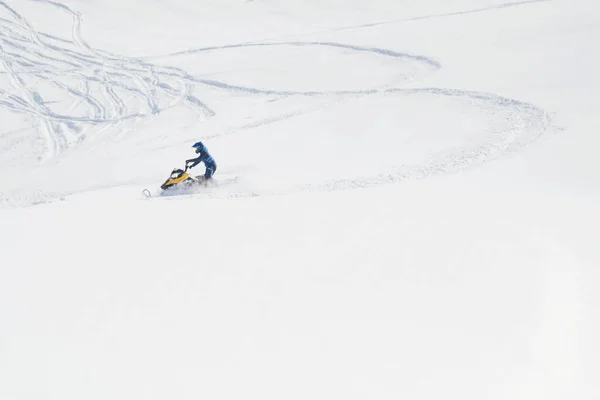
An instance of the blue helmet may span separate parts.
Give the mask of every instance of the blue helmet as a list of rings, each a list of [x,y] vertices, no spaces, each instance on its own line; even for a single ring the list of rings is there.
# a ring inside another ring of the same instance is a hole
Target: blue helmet
[[[191,147],[196,149],[196,151],[194,152],[198,153],[202,152],[205,148],[204,144],[200,141],[198,141]]]

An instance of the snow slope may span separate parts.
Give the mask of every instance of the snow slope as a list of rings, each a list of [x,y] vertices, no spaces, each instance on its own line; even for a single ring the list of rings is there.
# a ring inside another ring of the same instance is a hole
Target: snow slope
[[[600,257],[596,237],[600,225],[597,99],[600,59],[593,45],[600,37],[600,7],[591,1],[422,0],[418,1],[147,0],[105,1],[0,0],[0,399],[231,399],[235,398],[600,399],[600,319],[597,313]],[[193,194],[145,199],[140,190],[159,186],[171,169],[193,156],[190,145],[203,139],[218,162],[217,187]]]

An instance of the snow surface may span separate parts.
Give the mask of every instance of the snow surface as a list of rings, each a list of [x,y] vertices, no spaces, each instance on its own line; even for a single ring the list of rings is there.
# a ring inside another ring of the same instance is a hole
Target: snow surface
[[[600,165],[599,160],[600,6],[593,0],[453,0],[168,0],[0,0],[0,399],[462,399],[600,399],[600,268]],[[172,169],[193,156],[191,144],[203,139],[218,163],[217,187],[190,194],[145,198],[141,189],[156,190]]]

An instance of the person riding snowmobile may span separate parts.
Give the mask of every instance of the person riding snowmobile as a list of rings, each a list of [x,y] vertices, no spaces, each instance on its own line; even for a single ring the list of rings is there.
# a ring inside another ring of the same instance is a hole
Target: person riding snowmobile
[[[197,158],[186,160],[186,168],[192,168],[202,162],[205,164],[205,168],[204,181],[210,180],[216,171],[217,166],[215,161],[212,156],[208,152],[206,146],[200,141],[195,143],[192,147],[196,149],[196,154],[199,154]]]

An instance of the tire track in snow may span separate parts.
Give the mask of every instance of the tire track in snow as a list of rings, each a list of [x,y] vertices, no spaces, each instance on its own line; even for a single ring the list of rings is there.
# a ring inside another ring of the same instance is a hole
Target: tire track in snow
[[[106,75],[101,67],[96,69],[98,78],[91,80],[100,82],[105,98],[113,104],[107,107],[91,95],[89,81],[84,81],[85,92],[82,96],[86,102],[90,104],[92,108],[94,118],[107,120],[109,127],[114,124],[125,114],[125,107],[123,101],[117,97],[113,89],[107,83]],[[83,38],[81,30],[83,16],[64,4],[49,0],[34,0],[34,1],[47,4],[60,9],[72,16],[72,25],[71,34],[72,40],[80,49],[94,56],[105,57],[98,52],[94,50]],[[111,120],[107,119],[107,108],[111,107]],[[81,92],[75,92],[76,95],[81,95]]]
[[[122,99],[117,95],[114,88],[109,79],[105,76],[103,76],[102,85],[105,91],[107,96],[111,99],[113,104],[114,104],[114,108],[112,112],[112,116],[111,118],[115,120],[125,115],[126,111],[126,106]]]
[[[415,17],[396,20],[383,21],[374,23],[353,26],[331,30],[327,32],[361,29],[385,25],[394,24],[417,21],[440,18],[445,18],[477,13],[487,12],[490,11],[515,7],[553,1],[554,0],[525,0],[527,1],[522,1],[498,4],[493,6],[447,13],[433,14],[419,17]]]
[[[15,10],[9,6],[2,0],[0,0],[0,6],[6,9],[28,34],[32,42],[39,45],[43,45],[43,44],[39,37],[37,30],[35,30],[33,26]]]
[[[261,96],[284,96],[325,97],[370,96],[384,93],[406,96],[417,94],[424,94],[436,97],[467,100],[475,104],[486,104],[492,112],[503,112],[512,125],[500,132],[490,132],[477,147],[439,154],[432,159],[415,166],[405,166],[392,173],[352,179],[339,179],[324,183],[308,183],[289,190],[277,191],[245,191],[231,194],[217,195],[221,197],[240,197],[264,195],[278,195],[306,191],[325,191],[344,190],[400,182],[409,179],[422,179],[444,173],[453,173],[472,168],[487,162],[515,152],[533,143],[548,131],[551,125],[551,118],[544,110],[526,103],[492,94],[437,88],[399,89],[393,84],[371,89],[326,91],[312,90],[282,90],[236,85],[221,81],[198,78],[192,78],[195,82],[219,89],[239,94]],[[244,48],[274,46],[325,46],[345,49],[391,57],[420,64],[431,70],[438,70],[442,66],[432,58],[405,54],[383,49],[328,42],[277,42],[273,43],[245,43],[184,50],[164,56],[149,57],[148,59],[196,54]],[[289,112],[234,128],[205,137],[214,138],[286,120],[320,110],[321,105],[307,109]],[[539,3],[550,0],[535,0],[499,5],[483,9],[469,10],[448,14],[427,16],[420,19],[466,14],[533,3]]]
[[[159,85],[159,77],[152,65],[140,61],[136,64],[141,68],[132,75],[133,81],[137,84],[139,91],[135,92],[141,94],[152,115],[160,113],[161,109],[158,103],[156,88],[161,87],[169,92],[173,95],[173,89],[169,86]],[[72,37],[74,42],[81,48],[91,54],[97,56],[106,62],[115,61],[126,64],[127,59],[110,53],[101,52],[92,48],[83,38],[81,33],[82,19],[82,15],[63,4],[50,0],[35,0],[35,1],[52,5],[63,10],[72,15],[73,19]],[[184,87],[183,91],[174,94],[176,100],[166,108],[172,106],[184,100],[194,105],[198,105],[209,116],[213,116],[214,112],[207,107],[200,101],[187,95],[188,90],[188,86],[181,80]],[[115,93],[111,89],[106,88],[110,98],[116,103],[116,110],[123,110],[123,103],[121,99],[117,99]],[[124,64],[124,71],[133,71]],[[150,77],[142,77],[140,73],[147,73]]]
[[[250,41],[232,45],[220,46],[213,47],[213,49],[218,49],[232,46],[239,47],[257,45],[268,45],[285,38],[291,39],[343,31],[350,30],[356,30],[380,26],[432,19],[445,18],[478,13],[482,13],[497,10],[524,6],[550,2],[555,0],[522,0],[517,2],[502,3],[490,6],[452,12],[433,14],[407,18],[374,22],[365,24],[343,26],[338,28],[284,35],[278,35],[277,37],[265,38],[258,40]],[[184,50],[180,52],[146,57],[145,59],[167,58],[176,55],[181,55],[186,54],[189,50]],[[192,52],[198,51],[193,49]]]
[[[81,32],[82,20],[82,15],[63,4],[49,0],[34,0],[34,1],[50,5],[61,10],[71,15],[73,21],[71,33],[72,41],[85,53],[93,57],[97,57],[97,63],[99,68],[96,69],[99,73],[105,95],[112,103],[113,116],[111,121],[106,121],[112,124],[125,115],[125,108],[123,100],[118,98],[113,89],[109,87],[108,82],[110,82],[106,77],[107,73],[104,68],[104,66],[114,60],[123,61],[122,59],[110,57],[94,49],[85,41]],[[157,114],[158,108],[148,91],[146,85],[140,82],[140,77],[134,74],[132,78],[138,89],[133,92],[145,101],[152,114]],[[105,108],[100,102],[88,97],[87,101],[94,106],[97,111],[96,118],[106,119],[106,113]],[[88,87],[87,94],[89,97],[89,87],[86,81],[86,86]],[[139,109],[138,114],[143,114],[143,110]],[[125,66],[122,71],[128,71]]]
[[[431,19],[444,18],[449,18],[464,15],[487,12],[497,10],[524,6],[550,2],[555,0],[525,0],[507,3],[502,3],[491,6],[451,12],[426,15],[399,19],[374,22],[364,24],[343,26],[337,28],[292,34],[270,38],[265,38],[258,41],[248,42],[241,44],[243,45],[269,42],[273,40],[280,40],[283,38],[298,38],[323,34],[353,30],[357,30],[380,26],[413,22]]]
[[[445,151],[425,160],[417,165],[404,165],[389,173],[383,173],[369,176],[343,179],[336,179],[321,183],[308,183],[282,190],[236,190],[217,192],[186,194],[183,198],[194,196],[213,198],[232,198],[287,195],[303,192],[325,192],[350,190],[403,182],[409,180],[420,180],[443,174],[456,173],[475,168],[483,164],[517,152],[536,141],[547,132],[551,125],[551,117],[542,109],[527,103],[493,94],[438,88],[420,88],[416,89],[393,89],[383,90],[379,94],[406,96],[420,95],[464,101],[475,107],[489,110],[504,115],[503,119],[511,122],[509,127],[501,129],[490,129],[488,133],[482,132],[483,136],[478,144],[471,148],[463,148]],[[174,201],[180,196],[164,197]]]
[[[190,49],[162,56],[149,57],[145,59],[158,59],[166,57],[170,57],[239,49],[291,46],[300,47],[321,47],[348,50],[359,53],[369,54],[387,58],[419,68],[417,74],[409,72],[397,74],[402,78],[413,81],[425,77],[441,68],[441,64],[435,60],[426,56],[403,53],[381,48],[360,46],[334,42],[322,42],[318,41],[308,42],[293,41],[293,42],[257,43],[240,44]],[[303,91],[295,90],[278,90],[240,86],[221,81],[187,76],[187,79],[196,83],[224,90],[242,94],[259,95],[271,95],[290,96],[294,95],[311,96],[326,95],[371,94],[376,92],[379,88],[356,90],[336,90],[330,91],[308,90]],[[395,83],[400,79],[396,76]]]
[[[303,91],[279,90],[239,86],[220,81],[197,78],[183,73],[186,80],[236,94],[259,96],[278,96],[283,98],[293,96],[324,98],[325,102],[320,104],[285,112],[281,114],[272,116],[214,133],[203,137],[207,139],[212,139],[239,133],[246,130],[291,119],[322,110],[349,99],[354,99],[365,96],[373,95],[394,87],[401,81],[414,81],[419,78],[411,73],[401,72],[392,81],[369,89],[326,91]],[[280,42],[278,43],[261,43],[239,44],[191,49],[174,53],[166,57],[227,50],[232,50],[245,48],[287,46],[308,47],[312,46],[347,50],[384,57],[402,62],[403,67],[407,64],[417,69],[420,78],[436,71],[441,68],[441,64],[435,60],[426,56],[409,54],[376,47],[366,47],[334,42]],[[171,69],[169,75],[182,76],[182,70]],[[145,59],[161,58],[166,56],[158,56]]]
[[[48,150],[46,159],[50,159],[58,155],[62,148],[68,147],[73,141],[74,133],[70,130],[79,131],[67,118],[48,118],[53,114],[46,105],[41,95],[37,92],[33,92],[34,105],[38,119],[42,118],[40,124],[40,130],[47,139],[48,145]],[[30,40],[29,44],[38,46],[38,50],[34,54],[41,55],[49,50],[56,50],[57,48],[46,43],[40,39],[40,35],[33,25],[30,23],[15,10],[9,7],[4,2],[0,2],[10,13],[21,26],[26,30]],[[83,97],[92,108],[97,110],[99,106],[93,98],[89,98],[89,96],[68,88],[68,92],[73,95]],[[53,85],[67,89],[66,85],[62,85],[56,81],[52,81]],[[23,37],[17,37],[14,39],[23,43],[28,43]],[[38,73],[28,73],[43,79],[46,77]],[[24,46],[17,46],[17,50],[28,51]],[[45,58],[51,60],[62,61],[60,59],[46,56]],[[73,66],[81,65],[81,63],[68,63]],[[19,77],[19,81],[25,86],[23,79]],[[47,68],[43,72],[52,73]],[[15,55],[21,58],[25,58],[17,54]]]
[[[48,142],[47,159],[57,156],[61,150],[81,141],[84,131],[93,128],[96,134],[115,127],[123,121],[132,120],[149,122],[167,108],[183,106],[198,113],[199,118],[209,118],[215,115],[214,111],[193,94],[194,83],[184,71],[171,67],[158,67],[140,59],[124,57],[95,49],[82,36],[83,15],[63,3],[51,0],[29,0],[45,7],[53,7],[71,18],[71,39],[61,38],[49,32],[38,32],[34,25],[20,14],[17,8],[9,6],[6,1],[0,0],[0,8],[6,10],[10,19],[0,17],[0,43],[4,46],[2,58],[8,68],[0,74],[9,75],[12,81],[18,78],[21,83],[14,88],[23,93],[22,97],[12,94],[3,96],[0,105],[11,111],[33,116],[38,122],[38,129]],[[36,87],[40,82],[53,86],[72,99],[72,103],[61,110],[53,110]],[[85,115],[81,115],[81,105],[86,105]],[[22,91],[29,86],[33,92]],[[39,101],[32,101],[33,96]]]
[[[28,113],[35,117],[36,123],[41,134],[46,139],[47,147],[45,158],[51,158],[59,152],[60,148],[59,142],[52,131],[52,125],[46,120],[43,117],[44,110],[43,105],[43,100],[39,93],[29,90],[21,77],[14,73],[11,63],[4,56],[4,48],[0,44],[0,58],[6,73],[8,74],[10,82],[15,91],[23,93],[24,97],[18,97],[13,93],[8,99],[14,99],[16,104],[11,109]]]
[[[5,95],[0,104],[12,110],[33,115],[40,121],[40,131],[49,137],[49,155],[56,155],[60,150],[60,143],[72,141],[59,138],[64,127],[74,133],[98,125],[108,126],[130,119],[141,119],[148,121],[166,108],[182,105],[198,111],[199,116],[205,118],[214,116],[215,112],[193,94],[194,87],[200,85],[238,94],[257,96],[300,96],[330,99],[332,104],[354,96],[366,97],[383,93],[405,96],[417,93],[450,98],[468,99],[513,111],[514,129],[503,132],[503,139],[494,141],[487,138],[478,148],[441,155],[436,159],[418,166],[402,168],[391,174],[384,174],[363,178],[335,180],[327,183],[301,185],[290,190],[237,193],[231,196],[287,194],[299,191],[319,191],[344,190],[396,182],[408,179],[420,179],[441,173],[450,173],[473,167],[486,161],[517,150],[533,141],[547,129],[549,121],[545,113],[531,105],[489,94],[430,88],[405,90],[393,88],[396,82],[369,89],[321,91],[317,90],[283,90],[247,87],[193,76],[178,68],[152,65],[147,60],[164,57],[129,58],[93,49],[84,39],[81,32],[82,16],[67,6],[53,0],[30,0],[54,7],[70,15],[72,19],[71,40],[62,39],[47,33],[40,33],[13,9],[0,0],[0,5],[7,9],[16,22],[0,19],[0,24],[7,28],[0,37],[3,43],[14,51],[2,53],[8,73],[13,80],[20,75],[26,76],[35,74],[60,86],[72,96],[77,103],[85,102],[89,107],[87,117],[56,112],[48,108],[41,95],[25,91],[26,97]],[[345,50],[391,58],[418,68],[396,77],[415,80],[442,67],[438,62],[429,57],[405,54],[384,49],[331,42],[281,42],[277,43],[250,43],[192,49],[172,54],[165,57],[257,47],[276,46],[322,47]],[[226,134],[234,133],[308,114],[327,105],[318,105],[251,122]],[[62,73],[85,84],[75,91],[62,81]],[[140,105],[134,111],[119,93],[125,93],[139,99]],[[18,69],[10,61],[20,57]],[[95,86],[99,87],[101,97],[92,92]],[[545,0],[536,0],[522,3],[540,2]],[[477,12],[472,10],[453,14]],[[533,127],[531,136],[526,130]],[[25,86],[21,80],[20,91]]]
[[[20,103],[23,107],[15,107],[16,110],[28,112],[34,116],[40,132],[47,142],[46,159],[53,158],[60,150],[60,143],[58,138],[54,131],[51,123],[43,118],[45,110],[43,99],[40,94],[29,89],[21,77],[13,69],[11,61],[9,61],[3,46],[0,46],[0,57],[5,70],[13,87],[18,91],[22,92],[26,97],[26,99],[20,98]],[[0,1],[0,6],[7,10],[24,30],[32,42],[39,45],[41,44],[38,34],[31,24],[12,8],[7,5],[4,1]],[[4,39],[2,43],[7,43]]]

